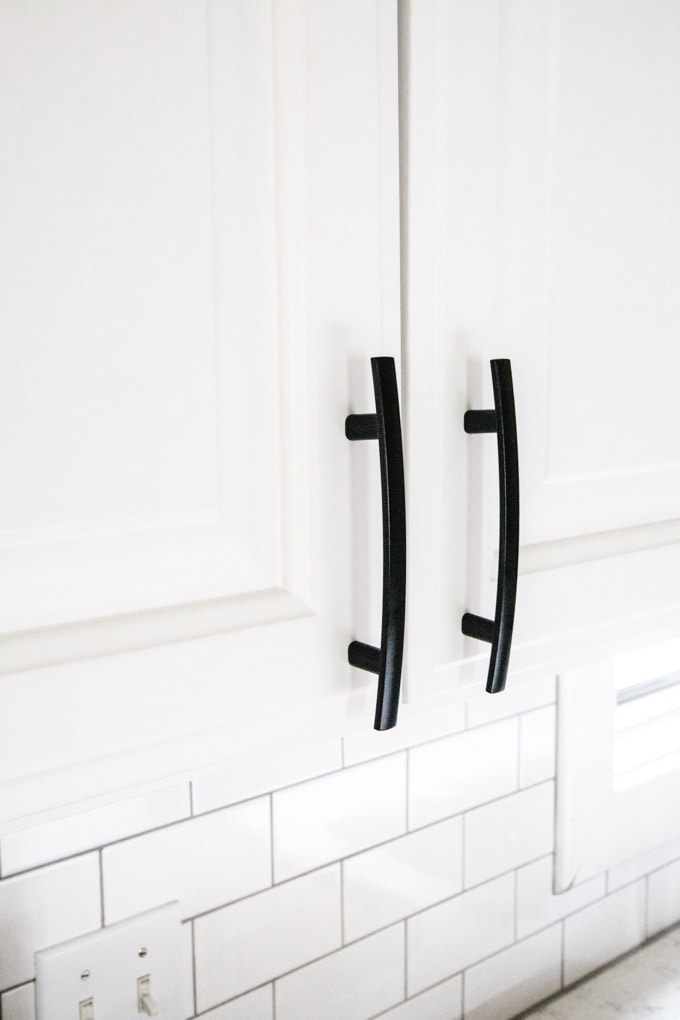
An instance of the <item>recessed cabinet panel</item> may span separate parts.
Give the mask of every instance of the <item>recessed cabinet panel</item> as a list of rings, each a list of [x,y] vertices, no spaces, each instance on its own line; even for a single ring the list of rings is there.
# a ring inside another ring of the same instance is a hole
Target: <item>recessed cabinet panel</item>
[[[680,147],[678,47],[680,43],[680,10],[673,2],[527,0],[435,0],[411,4],[405,17],[409,75],[402,88],[406,116],[407,318],[410,504],[409,698],[484,683],[489,647],[462,636],[459,620],[466,610],[493,618],[498,552],[498,477],[494,436],[466,436],[462,417],[468,408],[493,408],[488,364],[493,358],[510,358],[515,386],[521,493],[519,584],[511,679],[615,645],[675,630],[680,614],[677,580],[680,561],[680,433],[672,383],[679,370],[680,305],[676,285],[680,254]]]
[[[2,375],[2,477],[6,480],[0,520],[2,551],[2,627],[7,631],[276,586],[281,584],[280,339],[278,325],[272,39],[271,13],[259,2],[240,12],[225,5],[173,3],[73,4],[49,12],[38,2],[7,10],[3,18],[3,87],[0,109],[5,171],[2,208],[2,330],[8,352]]]
[[[678,48],[680,44],[680,11],[672,1],[649,5],[639,0],[541,3],[527,0],[504,6],[502,57],[503,135],[499,166],[499,327],[511,354],[528,362],[519,375],[526,380],[523,448],[525,485],[524,542],[531,543],[679,518],[680,456],[673,381],[680,368],[680,305],[676,284],[680,255],[680,203],[677,192],[680,157]]]
[[[367,406],[371,395],[370,356],[399,354],[399,291],[397,31],[395,6],[385,0],[164,2],[46,4],[33,0],[0,13],[2,176],[0,247],[1,326],[6,352],[2,383],[0,461],[6,499],[0,512],[0,670],[1,726],[0,817],[5,821],[192,771],[365,714],[371,728],[376,681],[351,671],[345,649],[356,631],[380,635],[369,593],[380,590],[380,489],[375,451],[352,451],[344,435],[344,417]]]

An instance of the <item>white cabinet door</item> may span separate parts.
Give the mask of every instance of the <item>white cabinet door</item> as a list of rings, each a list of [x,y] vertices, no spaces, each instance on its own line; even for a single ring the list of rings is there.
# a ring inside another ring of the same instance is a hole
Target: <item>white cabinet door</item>
[[[675,390],[680,368],[680,192],[677,185],[680,173],[680,7],[672,0],[551,0],[412,0],[407,19],[407,273],[410,518],[409,689],[411,698],[484,679],[489,647],[462,636],[459,621],[465,610],[491,618],[495,601],[498,495],[495,436],[466,436],[462,423],[465,409],[493,407],[488,359],[511,358],[515,384],[521,484],[520,572],[512,669],[517,672],[590,654],[609,645],[677,632],[680,622],[680,427]]]
[[[362,716],[371,727],[376,678],[350,670],[345,649],[352,636],[377,644],[380,555],[379,502],[377,444],[348,444],[343,432],[346,413],[374,411],[369,356],[399,354],[399,285],[397,54],[396,5],[390,0],[144,0],[27,0],[0,11],[0,330],[3,337],[0,542],[0,816],[4,821],[144,784]]]

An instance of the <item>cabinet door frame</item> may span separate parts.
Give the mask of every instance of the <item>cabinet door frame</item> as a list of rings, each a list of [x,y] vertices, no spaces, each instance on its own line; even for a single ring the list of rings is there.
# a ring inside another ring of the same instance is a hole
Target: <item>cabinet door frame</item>
[[[243,377],[224,379],[237,408],[222,427],[226,475],[248,471],[249,430],[261,428],[269,443],[268,484],[239,494],[241,519],[268,522],[266,569],[221,590],[219,523],[212,513],[191,523],[204,557],[207,573],[190,584],[180,572],[144,593],[129,584],[121,599],[94,599],[8,623],[0,643],[3,763],[0,773],[0,824],[9,827],[79,805],[105,802],[126,791],[147,789],[218,768],[221,763],[319,733],[334,733],[360,718],[371,728],[376,680],[349,668],[346,648],[354,635],[369,641],[379,634],[380,492],[377,451],[352,449],[343,434],[346,414],[371,410],[370,356],[399,354],[399,228],[396,6],[389,0],[334,0],[330,3],[212,0],[192,11],[204,49],[195,74],[209,134],[211,250],[207,258],[214,296],[217,365],[230,355],[229,343],[241,344]],[[185,524],[160,520],[157,562],[164,570],[163,556]],[[263,308],[254,307],[252,274],[261,269],[265,276]],[[160,5],[153,15],[183,40],[170,10]],[[242,190],[250,186],[250,212],[261,198],[256,238]],[[25,570],[26,592],[40,576],[39,556],[33,572]],[[179,567],[191,564],[194,547],[187,541]],[[262,492],[272,493],[273,509],[258,504]],[[257,366],[264,351],[268,359],[266,378]],[[115,542],[109,552],[115,575]]]

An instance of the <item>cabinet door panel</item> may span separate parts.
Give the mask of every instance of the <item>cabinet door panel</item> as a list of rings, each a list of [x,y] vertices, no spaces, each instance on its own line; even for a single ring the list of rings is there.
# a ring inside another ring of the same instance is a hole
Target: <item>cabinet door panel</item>
[[[463,611],[493,617],[498,539],[498,483],[494,437],[466,436],[461,425],[465,409],[493,407],[488,363],[491,358],[511,358],[515,383],[521,478],[521,550],[515,645],[510,668],[517,673],[592,652],[610,642],[631,641],[676,626],[680,473],[680,448],[671,388],[679,367],[676,337],[680,324],[680,304],[674,282],[680,262],[680,202],[678,192],[680,76],[676,58],[680,36],[680,17],[676,3],[610,2],[415,0],[408,13],[407,146],[409,459],[411,490],[411,577],[418,574],[417,595],[410,600],[409,697],[483,682],[489,648],[459,633]]]
[[[499,295],[501,326],[532,390],[524,422],[525,485],[524,537],[529,543],[677,519],[680,461],[672,385],[680,366],[677,341],[680,301],[675,283],[680,262],[680,203],[677,196],[680,148],[677,112],[680,90],[677,54],[680,43],[680,13],[675,3],[644,4],[637,0],[539,4],[528,1],[508,6],[504,16],[503,147],[500,164],[500,252]]]
[[[396,12],[391,2],[188,2],[46,4],[33,0],[3,10],[0,54],[5,84],[0,102],[3,149],[0,256],[5,358],[0,462],[6,495],[0,514],[3,740],[8,748],[0,778],[5,818],[166,776],[338,722],[363,710],[370,725],[373,678],[352,676],[345,654],[360,609],[368,631],[380,539],[356,517],[380,518],[377,452],[351,449],[342,429],[347,412],[371,410],[370,355],[399,353],[399,296]],[[67,793],[59,782],[65,768],[74,779]]]

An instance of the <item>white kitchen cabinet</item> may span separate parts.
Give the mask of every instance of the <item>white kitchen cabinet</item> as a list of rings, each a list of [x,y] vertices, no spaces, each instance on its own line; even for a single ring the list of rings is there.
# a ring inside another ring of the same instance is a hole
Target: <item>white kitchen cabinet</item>
[[[540,669],[558,669],[612,649],[679,634],[680,624],[680,424],[674,390],[680,367],[680,118],[680,6],[671,0],[552,0],[411,0],[404,16],[406,199],[406,360],[409,502],[408,697],[414,701],[428,694],[484,683],[490,647],[460,634],[462,613],[494,616],[499,496],[495,436],[467,436],[462,429],[465,409],[493,407],[488,359],[511,358],[516,399],[521,487],[520,573],[510,685]]]
[[[347,413],[375,411],[369,358],[399,355],[399,259],[397,13],[393,0],[207,0],[61,0],[29,0],[0,10],[1,96],[0,303],[3,338],[0,551],[0,817],[4,823],[208,768],[216,762],[363,718],[372,727],[376,678],[348,667],[348,641],[380,642],[380,501],[377,444],[348,443],[343,431]]]
[[[522,508],[520,575],[510,682],[680,631],[680,436],[674,398],[680,358],[680,196],[680,9],[674,0],[227,0],[26,1],[0,10],[0,217],[0,318],[3,338],[0,542],[0,819],[3,825],[215,768],[218,762],[352,724],[373,725],[376,679],[346,664],[350,639],[378,645],[381,549],[377,443],[348,443],[344,416],[374,411],[369,358],[401,355],[409,527],[406,697],[416,704],[432,694],[455,697],[483,685],[490,649],[460,634],[461,614],[494,615],[498,497],[495,437],[464,433],[463,412],[492,406],[489,359],[511,358],[516,392]]]

